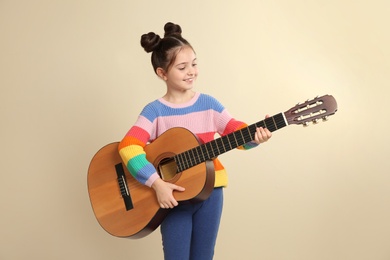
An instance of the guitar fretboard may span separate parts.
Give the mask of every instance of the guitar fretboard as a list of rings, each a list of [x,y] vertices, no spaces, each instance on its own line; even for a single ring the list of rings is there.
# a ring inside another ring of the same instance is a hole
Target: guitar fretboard
[[[266,128],[270,131],[273,132],[286,126],[287,124],[283,113],[280,113],[271,117],[270,117],[239,130],[206,143],[181,153],[173,157],[175,161],[177,166],[177,173],[181,172],[205,161],[210,160],[224,153],[250,142],[254,140],[256,131],[256,128],[261,127]]]

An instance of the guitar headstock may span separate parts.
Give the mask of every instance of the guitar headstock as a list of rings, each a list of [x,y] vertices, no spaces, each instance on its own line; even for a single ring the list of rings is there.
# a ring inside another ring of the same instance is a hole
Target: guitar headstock
[[[295,106],[284,113],[287,120],[288,124],[301,124],[307,126],[310,122],[317,123],[321,119],[326,121],[328,117],[336,113],[337,109],[337,103],[334,97],[330,95],[326,95],[314,98],[303,103],[299,103]]]

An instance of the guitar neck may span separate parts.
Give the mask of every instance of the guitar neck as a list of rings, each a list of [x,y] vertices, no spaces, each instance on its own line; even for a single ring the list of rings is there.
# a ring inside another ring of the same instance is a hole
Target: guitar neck
[[[267,128],[269,131],[273,132],[286,126],[287,126],[287,122],[283,113],[280,113],[270,117],[229,134],[216,139],[191,149],[176,155],[174,159],[177,165],[177,171],[181,172],[203,162],[213,159],[222,154],[245,144],[254,140],[255,136],[256,130],[259,127]]]

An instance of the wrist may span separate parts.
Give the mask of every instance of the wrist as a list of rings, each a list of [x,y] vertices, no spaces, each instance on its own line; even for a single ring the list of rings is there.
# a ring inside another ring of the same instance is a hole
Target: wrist
[[[158,189],[159,185],[160,187],[163,181],[161,178],[156,178],[153,182],[150,187],[154,189],[154,190]]]

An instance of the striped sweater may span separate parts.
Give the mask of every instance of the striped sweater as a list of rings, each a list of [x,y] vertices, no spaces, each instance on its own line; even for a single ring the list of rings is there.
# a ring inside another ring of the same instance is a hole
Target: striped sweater
[[[173,104],[168,102],[161,98],[152,102],[145,106],[135,123],[127,133],[120,143],[118,148],[120,156],[131,174],[140,182],[150,187],[156,179],[160,178],[154,167],[146,158],[144,147],[170,128],[177,127],[183,127],[189,130],[196,135],[201,143],[205,143],[214,139],[215,134],[225,135],[240,129],[246,126],[246,124],[233,118],[219,101],[208,95],[196,92],[194,96],[189,102],[182,104]],[[228,181],[226,171],[224,167],[216,157],[213,161],[215,172],[215,187],[227,186]],[[251,142],[239,147],[241,149],[249,149],[258,145]]]

